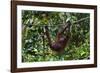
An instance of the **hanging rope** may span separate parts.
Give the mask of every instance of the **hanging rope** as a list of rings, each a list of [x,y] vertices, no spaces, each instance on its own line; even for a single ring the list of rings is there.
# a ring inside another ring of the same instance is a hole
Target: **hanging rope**
[[[81,22],[85,20],[90,18],[91,17],[87,17],[83,18],[79,20],[73,22],[73,24],[76,24]]]
[[[79,19],[81,20],[73,21],[72,24],[82,23],[81,22],[90,18],[91,17],[87,17],[83,18]],[[47,27],[54,26],[62,26],[64,24],[61,24],[57,25],[33,25],[36,26],[41,26],[39,27],[43,26],[41,27],[49,26]]]

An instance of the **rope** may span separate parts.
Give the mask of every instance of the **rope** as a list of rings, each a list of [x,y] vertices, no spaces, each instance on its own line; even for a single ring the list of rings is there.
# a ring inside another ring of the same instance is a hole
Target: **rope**
[[[90,18],[91,17],[86,17],[79,20],[75,21],[73,21],[72,24],[76,24],[81,22],[85,20]],[[58,24],[60,25],[33,25],[36,26],[42,27],[49,26],[47,27],[53,26],[51,27],[56,26],[63,26],[63,24]]]
[[[76,24],[81,22],[85,20],[90,18],[91,17],[87,17],[83,18],[79,20],[73,22],[73,24]]]

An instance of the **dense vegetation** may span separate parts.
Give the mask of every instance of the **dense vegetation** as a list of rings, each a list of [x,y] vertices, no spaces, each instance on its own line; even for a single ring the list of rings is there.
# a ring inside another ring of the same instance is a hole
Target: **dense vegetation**
[[[22,13],[22,62],[32,62],[47,61],[51,61],[68,60],[76,60],[89,59],[90,53],[90,41],[89,36],[90,38],[90,32],[89,19],[90,15],[87,13],[75,13],[55,12],[35,11],[23,10]],[[63,22],[67,20],[68,19],[70,19],[72,26],[70,31],[71,37],[70,35],[70,40],[68,44],[65,49],[64,53],[60,54],[57,53],[51,50],[48,44],[48,41],[44,33],[44,27],[46,24],[49,28],[49,31],[52,41],[54,41],[56,36],[57,31],[62,29],[63,25]],[[79,22],[77,22],[81,20],[84,19],[83,21]],[[76,22],[78,23],[75,23]]]

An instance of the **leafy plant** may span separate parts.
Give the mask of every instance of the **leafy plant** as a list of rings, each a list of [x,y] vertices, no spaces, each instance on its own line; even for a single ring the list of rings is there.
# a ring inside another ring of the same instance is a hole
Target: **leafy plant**
[[[91,16],[87,13],[75,13],[55,12],[39,11],[35,11],[23,10],[22,13],[22,62],[32,62],[47,61],[51,61],[68,60],[76,60],[89,59],[90,55],[90,38],[89,40],[90,34],[90,28],[89,24],[90,24],[89,18],[84,20],[85,21],[78,22],[80,23],[75,23],[75,22],[80,20],[81,19],[86,18]],[[64,20],[68,19],[69,18],[72,24],[71,31],[70,30],[71,36],[69,37],[71,37],[70,41],[66,47],[64,53],[60,54],[58,54],[51,50],[48,44],[48,40],[46,38],[44,31],[45,31],[44,28],[45,25],[49,27],[49,31],[53,42],[55,40],[56,34],[58,30],[63,29],[60,27],[64,27],[63,22],[64,24],[63,20],[66,19]]]

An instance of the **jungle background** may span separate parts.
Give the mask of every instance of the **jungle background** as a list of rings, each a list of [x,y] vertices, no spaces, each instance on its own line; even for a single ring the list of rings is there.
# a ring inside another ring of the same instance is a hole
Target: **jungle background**
[[[32,62],[49,61],[56,61],[73,60],[78,60],[89,59],[90,57],[90,17],[89,19],[90,15],[89,13],[79,13],[63,12],[56,12],[40,11],[24,10],[22,10],[22,62]],[[49,44],[48,46],[48,41],[45,35],[44,34],[44,26],[48,26],[49,30],[50,36],[53,42],[55,40],[58,30],[62,29],[64,22],[68,19],[70,19],[72,26],[70,32],[71,36],[70,40],[68,44],[64,50],[64,53],[60,54],[56,53],[50,49]]]

